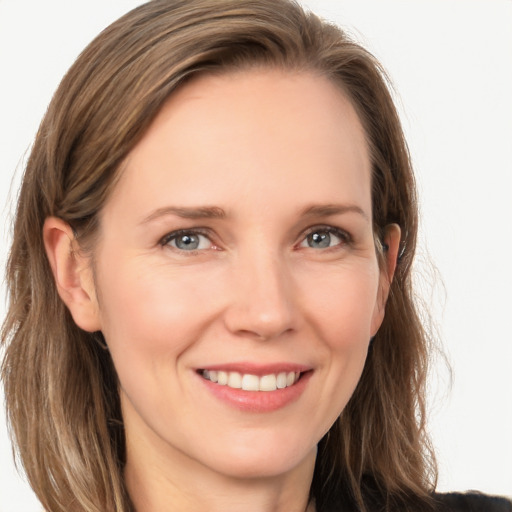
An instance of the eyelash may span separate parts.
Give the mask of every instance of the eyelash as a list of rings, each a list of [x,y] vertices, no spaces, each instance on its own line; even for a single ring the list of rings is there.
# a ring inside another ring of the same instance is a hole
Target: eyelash
[[[327,225],[316,225],[309,228],[303,233],[298,246],[300,249],[309,236],[317,232],[332,234],[342,241],[338,244],[323,248],[323,250],[334,250],[338,247],[352,244],[353,240],[350,234],[346,231],[336,227]],[[219,249],[212,240],[212,235],[210,230],[201,228],[193,228],[191,229],[180,229],[169,233],[160,239],[159,244],[163,247],[169,246],[170,242],[186,235],[191,236],[202,236],[208,239],[213,248]],[[171,246],[172,249],[183,254],[192,255],[196,254],[206,249],[196,249],[186,250]],[[310,247],[303,247],[308,248],[313,249]]]
[[[333,246],[327,247],[323,250],[334,250],[338,247],[352,244],[353,241],[351,235],[346,231],[342,229],[332,226],[326,225],[317,225],[307,229],[302,238],[300,244],[304,243],[307,239],[307,237],[315,233],[328,233],[329,235],[333,235],[340,239],[340,243]]]
[[[205,229],[199,228],[195,228],[191,229],[181,229],[171,232],[167,234],[160,240],[159,244],[164,247],[169,246],[170,242],[177,239],[182,236],[188,235],[189,236],[202,236],[207,238],[214,247],[216,245],[211,241],[212,236],[210,231]],[[177,247],[173,247],[171,248],[182,253],[193,254],[203,251],[205,249],[195,249],[187,251],[180,249]]]

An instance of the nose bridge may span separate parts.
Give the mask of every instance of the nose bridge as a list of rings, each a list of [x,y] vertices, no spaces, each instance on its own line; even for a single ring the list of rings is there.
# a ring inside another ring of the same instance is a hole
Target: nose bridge
[[[233,299],[227,315],[228,327],[235,332],[249,334],[259,338],[270,339],[293,329],[295,321],[295,309],[292,278],[286,260],[277,248],[264,243],[259,243],[240,251],[237,256],[232,275],[234,292]]]

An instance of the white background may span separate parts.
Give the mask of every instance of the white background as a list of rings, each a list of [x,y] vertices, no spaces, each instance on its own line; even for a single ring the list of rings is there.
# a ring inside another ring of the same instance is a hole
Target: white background
[[[510,322],[512,315],[512,199],[512,0],[311,0],[306,2],[315,12],[346,27],[382,61],[392,77],[399,94],[398,101],[416,169],[421,198],[422,226],[418,273],[424,298],[433,314],[454,371],[453,387],[448,390],[448,375],[440,361],[431,385],[432,415],[430,425],[440,461],[440,490],[480,489],[486,492],[512,495],[512,338]],[[8,244],[10,215],[26,155],[42,115],[60,79],[82,48],[108,23],[141,2],[137,0],[0,0],[0,195],[1,211],[0,266],[4,266]],[[29,512],[41,510],[30,490],[14,470],[3,416],[0,412],[0,512]],[[430,257],[441,275],[432,290],[432,275],[426,263]],[[3,319],[5,307],[1,301],[0,315]]]

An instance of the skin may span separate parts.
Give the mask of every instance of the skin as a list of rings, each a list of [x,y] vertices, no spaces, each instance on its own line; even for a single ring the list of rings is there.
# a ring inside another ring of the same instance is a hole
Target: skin
[[[101,233],[94,254],[95,265],[75,248],[71,230],[61,219],[48,218],[44,230],[45,242],[59,291],[80,328],[103,331],[118,372],[127,440],[126,482],[138,511],[219,511],[290,512],[306,510],[317,445],[348,402],[361,375],[370,341],[382,322],[386,297],[394,270],[400,233],[397,226],[388,227],[385,242],[390,246],[385,267],[379,269],[372,226],[370,163],[364,131],[352,105],[334,83],[313,74],[261,69],[197,78],[173,94],[124,164],[121,178],[101,213]],[[269,413],[243,410],[214,396],[196,370],[214,365],[248,362],[259,364],[288,362],[309,368],[308,379],[302,393],[293,401]],[[178,229],[199,237],[200,246],[192,251],[178,247],[171,234]],[[190,218],[190,208],[197,217],[198,208],[210,208],[208,217]],[[312,232],[327,239],[327,247],[315,245]]]

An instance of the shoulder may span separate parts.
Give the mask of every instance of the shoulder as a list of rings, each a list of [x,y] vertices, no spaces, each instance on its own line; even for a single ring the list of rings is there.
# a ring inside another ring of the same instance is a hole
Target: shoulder
[[[491,496],[472,491],[467,493],[457,493],[435,494],[433,497],[436,504],[436,512],[512,512],[512,501],[502,497]]]

